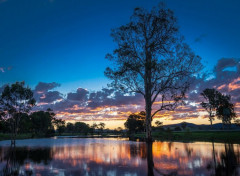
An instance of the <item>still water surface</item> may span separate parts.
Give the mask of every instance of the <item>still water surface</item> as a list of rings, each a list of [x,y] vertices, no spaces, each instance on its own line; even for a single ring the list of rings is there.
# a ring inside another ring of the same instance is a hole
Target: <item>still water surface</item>
[[[240,145],[236,144],[205,142],[186,143],[178,142],[154,142],[152,146],[142,142],[137,142],[114,138],[112,139],[94,139],[88,138],[84,139],[78,138],[65,138],[53,139],[39,139],[17,140],[16,144],[17,148],[9,148],[10,141],[0,141],[0,175],[13,175],[60,176],[118,176],[122,175],[126,176],[165,175],[189,176],[196,175],[202,176],[207,175],[215,175],[219,176],[224,175],[240,175]]]

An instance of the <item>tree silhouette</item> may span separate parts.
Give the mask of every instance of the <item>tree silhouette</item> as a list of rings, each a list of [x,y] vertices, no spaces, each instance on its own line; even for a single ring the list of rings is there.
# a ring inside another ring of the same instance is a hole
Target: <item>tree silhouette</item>
[[[235,111],[234,110],[234,104],[230,102],[231,100],[231,96],[229,95],[225,95],[221,94],[221,96],[219,98],[219,105],[217,109],[216,116],[217,114],[218,119],[222,120],[223,127],[224,129],[224,125],[227,124],[231,125],[231,120],[235,119],[236,115]]]
[[[226,144],[225,142],[225,151],[220,153],[220,160],[221,161],[217,162],[215,169],[215,175],[218,176],[235,175],[239,175],[239,171],[238,171],[237,167],[239,164],[239,159],[234,150],[233,144]]]
[[[187,123],[186,122],[182,122],[181,125],[181,126],[184,131],[187,126]]]
[[[134,113],[130,115],[124,124],[125,127],[128,131],[130,135],[132,133],[144,131],[144,124],[146,116],[146,113],[143,111],[139,113]]]
[[[57,125],[57,123],[63,123],[65,123],[64,122],[55,118],[55,114],[51,109],[47,109],[47,111],[37,111],[33,112],[30,116],[32,124],[33,129],[33,133],[37,135],[53,136],[51,135],[53,135],[55,131],[54,130],[54,124]],[[57,119],[57,122],[56,121]]]
[[[234,122],[239,128],[240,126],[240,119],[236,119]]]
[[[124,92],[139,93],[143,96],[145,101],[146,121],[146,137],[147,141],[152,141],[152,118],[159,112],[165,110],[173,110],[181,103],[190,84],[190,77],[201,69],[200,57],[195,55],[187,44],[183,42],[183,38],[179,33],[177,23],[173,13],[171,10],[166,8],[163,4],[159,4],[159,6],[153,8],[150,12],[141,8],[136,8],[131,18],[129,23],[113,30],[111,34],[117,44],[117,48],[113,52],[113,54],[107,54],[106,58],[113,62],[114,66],[112,68],[108,67],[105,71],[105,75],[113,81],[111,85],[116,88]],[[157,101],[161,102],[152,113],[153,103]]]
[[[158,127],[162,127],[163,126],[163,122],[162,122],[158,120],[155,122],[155,125]]]
[[[201,94],[204,98],[207,101],[201,103],[202,107],[209,113],[209,120],[212,127],[212,122],[214,119],[215,115],[217,115],[218,119],[222,120],[223,126],[224,129],[224,124],[231,124],[231,120],[235,118],[236,117],[236,113],[234,111],[234,105],[230,102],[231,98],[231,96],[229,95],[225,95],[214,89],[205,89]]]
[[[206,101],[207,102],[202,102],[201,105],[209,114],[209,120],[211,124],[211,128],[212,127],[212,123],[216,114],[216,111],[218,107],[219,103],[219,98],[221,95],[221,93],[215,89],[208,89],[208,88],[204,90],[201,94]]]
[[[29,113],[32,107],[35,103],[35,101],[33,97],[33,93],[30,88],[26,87],[24,82],[15,82],[17,83],[10,85],[12,86],[7,85],[4,89],[2,93],[0,98],[1,118],[10,123],[11,133],[11,144],[15,146],[15,141],[19,128],[19,124],[21,117],[21,115],[25,113]]]
[[[101,122],[98,124],[98,128],[101,132],[101,134],[102,134],[105,127],[105,123]]]
[[[96,123],[93,123],[91,126],[92,132],[92,136],[98,126]]]
[[[67,132],[69,132],[73,133],[74,131],[74,124],[69,122],[68,121],[66,128]]]

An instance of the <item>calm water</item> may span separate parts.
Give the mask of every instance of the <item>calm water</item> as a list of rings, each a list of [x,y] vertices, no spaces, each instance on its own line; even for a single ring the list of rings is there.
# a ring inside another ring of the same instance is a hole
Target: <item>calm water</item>
[[[164,175],[197,175],[201,176],[208,175],[240,175],[240,144],[211,143],[201,142],[192,143],[170,142],[155,142],[151,145],[147,145],[143,142],[136,142],[118,139],[89,139],[67,138],[61,139],[41,139],[17,140],[17,148],[9,148],[9,141],[4,141],[0,142],[0,175],[27,175],[46,176],[50,175],[59,176],[114,176],[123,175],[127,176]]]

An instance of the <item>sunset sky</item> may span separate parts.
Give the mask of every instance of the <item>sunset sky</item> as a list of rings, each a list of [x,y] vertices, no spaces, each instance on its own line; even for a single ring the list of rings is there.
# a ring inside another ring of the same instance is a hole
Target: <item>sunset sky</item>
[[[55,111],[58,117],[68,121],[84,121],[90,124],[94,121],[107,123],[107,128],[123,127],[125,120],[130,113],[144,110],[144,100],[140,95],[132,96],[127,96],[119,92],[115,92],[106,85],[111,82],[104,75],[104,70],[110,63],[105,59],[105,55],[112,52],[115,45],[110,35],[111,29],[127,23],[135,7],[143,7],[149,9],[157,5],[159,1],[151,0],[33,0],[0,0],[0,92],[5,84],[9,84],[19,81],[23,81],[33,89],[37,104],[34,110],[45,110],[49,107]],[[240,0],[164,0],[166,6],[173,10],[177,18],[181,33],[185,36],[185,40],[196,53],[202,57],[202,61],[209,75],[202,78],[197,78],[193,81],[188,95],[187,104],[172,112],[160,112],[155,118],[167,124],[178,123],[184,121],[200,124],[209,122],[204,111],[199,105],[202,100],[199,94],[204,88],[217,88],[220,92],[232,95],[238,115],[240,115],[240,23]]]

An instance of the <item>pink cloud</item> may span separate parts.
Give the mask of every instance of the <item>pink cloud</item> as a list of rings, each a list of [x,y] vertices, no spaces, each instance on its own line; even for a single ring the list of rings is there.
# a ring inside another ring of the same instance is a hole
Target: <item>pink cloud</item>
[[[5,68],[1,67],[0,66],[0,70],[3,74],[5,72]]]

